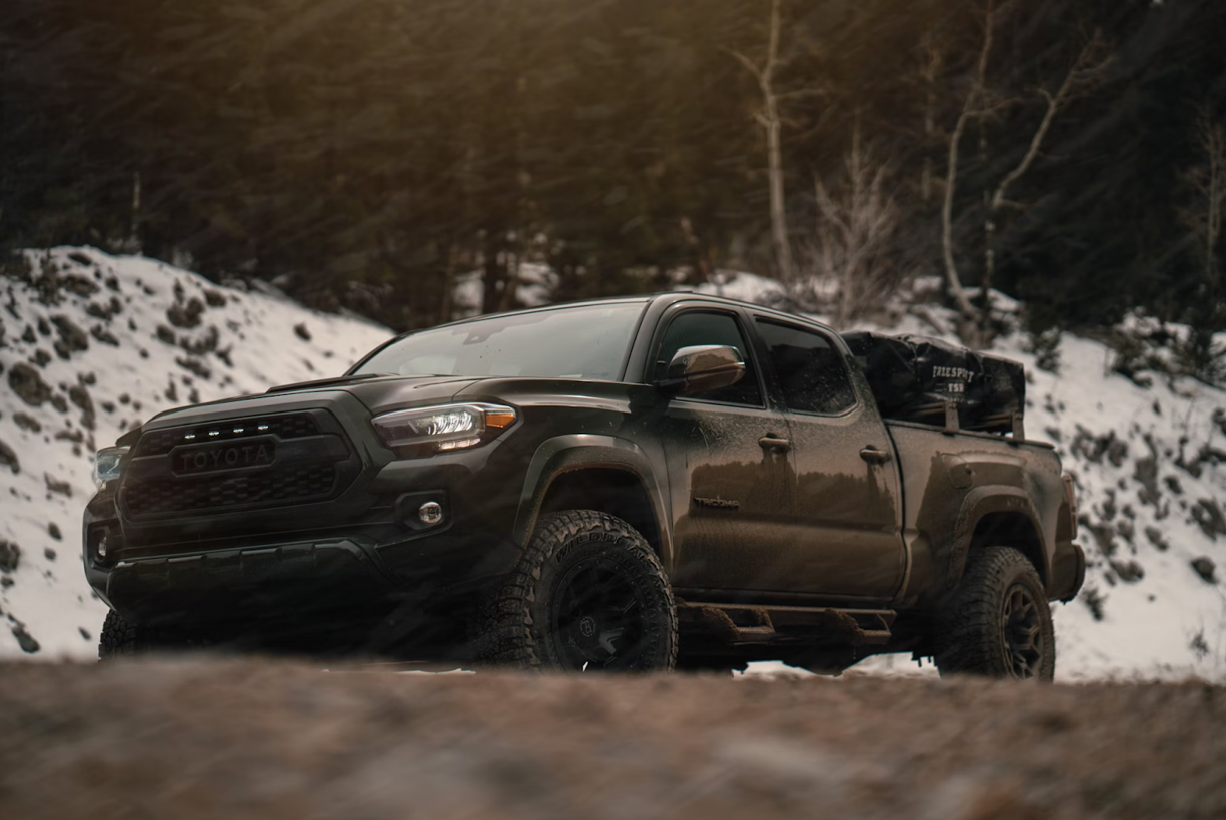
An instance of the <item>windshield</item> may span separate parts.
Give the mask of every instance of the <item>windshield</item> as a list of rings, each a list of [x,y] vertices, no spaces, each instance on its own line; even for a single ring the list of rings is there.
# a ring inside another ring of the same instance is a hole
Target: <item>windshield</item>
[[[622,302],[500,316],[419,332],[389,344],[355,369],[354,374],[392,373],[402,375],[428,374],[482,377],[495,376],[551,377],[606,380],[619,380],[638,319],[645,307],[645,302]]]

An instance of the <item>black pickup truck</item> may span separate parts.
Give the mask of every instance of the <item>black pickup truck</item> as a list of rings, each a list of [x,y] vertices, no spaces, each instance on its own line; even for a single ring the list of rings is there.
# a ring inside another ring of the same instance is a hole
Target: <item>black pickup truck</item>
[[[864,365],[841,336],[822,324],[747,303],[693,294],[672,293],[541,308],[466,320],[400,336],[372,352],[341,378],[271,388],[267,393],[165,411],[97,456],[98,493],[85,510],[83,559],[88,582],[111,608],[99,643],[101,657],[195,645],[353,651],[571,671],[743,668],[749,660],[773,659],[836,674],[869,654],[903,651],[934,658],[941,671],[1052,679],[1056,650],[1048,601],[1073,599],[1085,575],[1073,491],[1051,446],[1023,438],[1019,406],[1012,425],[975,431],[960,426],[956,395],[939,416],[884,420]],[[974,372],[945,366],[942,375],[974,380]]]

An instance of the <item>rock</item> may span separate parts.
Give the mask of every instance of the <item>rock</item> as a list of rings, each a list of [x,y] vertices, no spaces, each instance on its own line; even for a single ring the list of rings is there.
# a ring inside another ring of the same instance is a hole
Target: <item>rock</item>
[[[176,345],[176,337],[174,331],[164,325],[158,325],[156,329],[156,335],[159,340],[167,344],[172,345]]]
[[[118,347],[119,343],[119,339],[99,325],[95,325],[91,330],[91,334],[98,342],[112,346]]]
[[[17,544],[1,539],[0,540],[0,573],[11,574],[15,572],[20,563],[21,549]]]
[[[30,360],[34,364],[43,369],[52,359],[51,355],[41,348],[37,348]]]
[[[1218,535],[1226,536],[1226,517],[1217,502],[1212,499],[1200,499],[1191,511],[1192,517],[1206,535],[1215,540]]]
[[[67,258],[80,265],[87,267],[91,267],[93,264],[93,260],[88,256],[82,252],[78,251],[68,253]]]
[[[68,394],[71,401],[82,410],[81,425],[87,429],[94,429],[96,414],[90,394],[85,386],[78,384],[68,387]]]
[[[1216,583],[1215,574],[1215,565],[1213,561],[1207,557],[1202,556],[1195,559],[1190,562],[1192,568],[1205,582],[1213,584]]]
[[[39,652],[41,648],[39,642],[30,635],[22,624],[17,624],[11,627],[11,632],[17,640],[20,647],[23,651],[29,654],[33,654]]]
[[[177,302],[166,311],[167,319],[171,325],[181,328],[194,328],[200,324],[200,317],[206,308],[204,304],[198,297],[193,297],[185,303]]]
[[[13,420],[19,428],[35,433],[41,432],[42,426],[38,420],[28,414],[18,411],[13,415]]]
[[[54,493],[61,494],[67,497],[72,497],[72,487],[67,481],[59,481],[49,474],[45,474],[45,483],[48,491]]]
[[[226,299],[225,295],[218,291],[210,289],[205,289],[204,292],[205,299],[209,307],[215,308],[224,306],[226,303]]]
[[[1111,560],[1110,565],[1122,582],[1129,583],[1134,583],[1144,578],[1144,569],[1135,561],[1126,562]]]
[[[57,553],[55,549],[49,547],[44,549],[44,556],[47,560],[52,561],[56,560],[57,556]]]
[[[59,315],[51,317],[62,341],[69,351],[80,351],[88,349],[89,343],[87,333],[65,316]]]
[[[305,323],[299,323],[294,326],[294,331],[297,336],[305,341],[310,341],[312,337]]]
[[[52,395],[51,387],[44,382],[36,369],[27,363],[19,362],[12,366],[8,374],[8,382],[11,389],[28,404],[36,407],[51,399]]]
[[[22,341],[28,344],[32,344],[37,341],[37,337],[32,326],[27,325],[21,337]]]
[[[1145,534],[1152,544],[1160,551],[1166,552],[1169,548],[1169,544],[1166,541],[1161,531],[1157,527],[1147,526],[1145,529]]]
[[[87,642],[92,640],[92,637],[89,631],[88,631],[82,627],[78,627],[78,631],[82,638]]]
[[[0,466],[4,466],[9,467],[14,475],[20,474],[20,462],[15,452],[7,445],[2,441],[0,441]]]
[[[1156,457],[1151,456],[1146,458],[1137,460],[1135,464],[1134,479],[1142,485],[1142,489],[1138,494],[1138,500],[1142,503],[1157,506],[1160,500],[1160,492],[1158,482],[1158,463]]]
[[[69,292],[82,297],[89,297],[98,292],[99,288],[88,278],[76,275],[69,275],[62,278],[62,285],[63,289]]]
[[[62,540],[62,534],[60,529],[56,523],[52,522],[48,524],[48,533],[54,540],[58,541]]]
[[[90,386],[94,385],[97,380],[95,375],[92,371],[77,375],[79,382],[85,385]]]
[[[195,358],[189,356],[187,357],[176,357],[175,361],[178,365],[191,372],[200,378],[206,380],[210,378],[211,372],[201,361]]]

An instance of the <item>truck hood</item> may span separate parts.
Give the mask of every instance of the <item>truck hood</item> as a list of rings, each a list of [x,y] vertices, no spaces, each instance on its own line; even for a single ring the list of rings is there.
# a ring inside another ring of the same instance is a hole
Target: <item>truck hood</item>
[[[274,412],[282,405],[297,407],[309,406],[311,394],[342,391],[353,395],[375,415],[386,410],[445,401],[477,380],[470,377],[438,376],[360,375],[339,377],[272,387],[263,394],[242,396],[167,410],[154,417],[145,426],[162,427],[180,425],[250,413]],[[134,431],[122,437],[121,444],[136,437]]]

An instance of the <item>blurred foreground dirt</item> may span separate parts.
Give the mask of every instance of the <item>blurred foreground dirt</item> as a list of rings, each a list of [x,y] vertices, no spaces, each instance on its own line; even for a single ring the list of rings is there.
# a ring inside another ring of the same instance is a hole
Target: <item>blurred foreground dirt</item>
[[[871,678],[739,680],[683,675],[603,679],[506,675],[416,675],[332,671],[282,662],[193,659],[82,665],[0,664],[0,818],[344,818],[734,818],[819,817],[1009,820],[1016,818],[1226,818],[1226,690],[1201,684],[1159,685],[1028,686],[980,681],[931,681]]]

